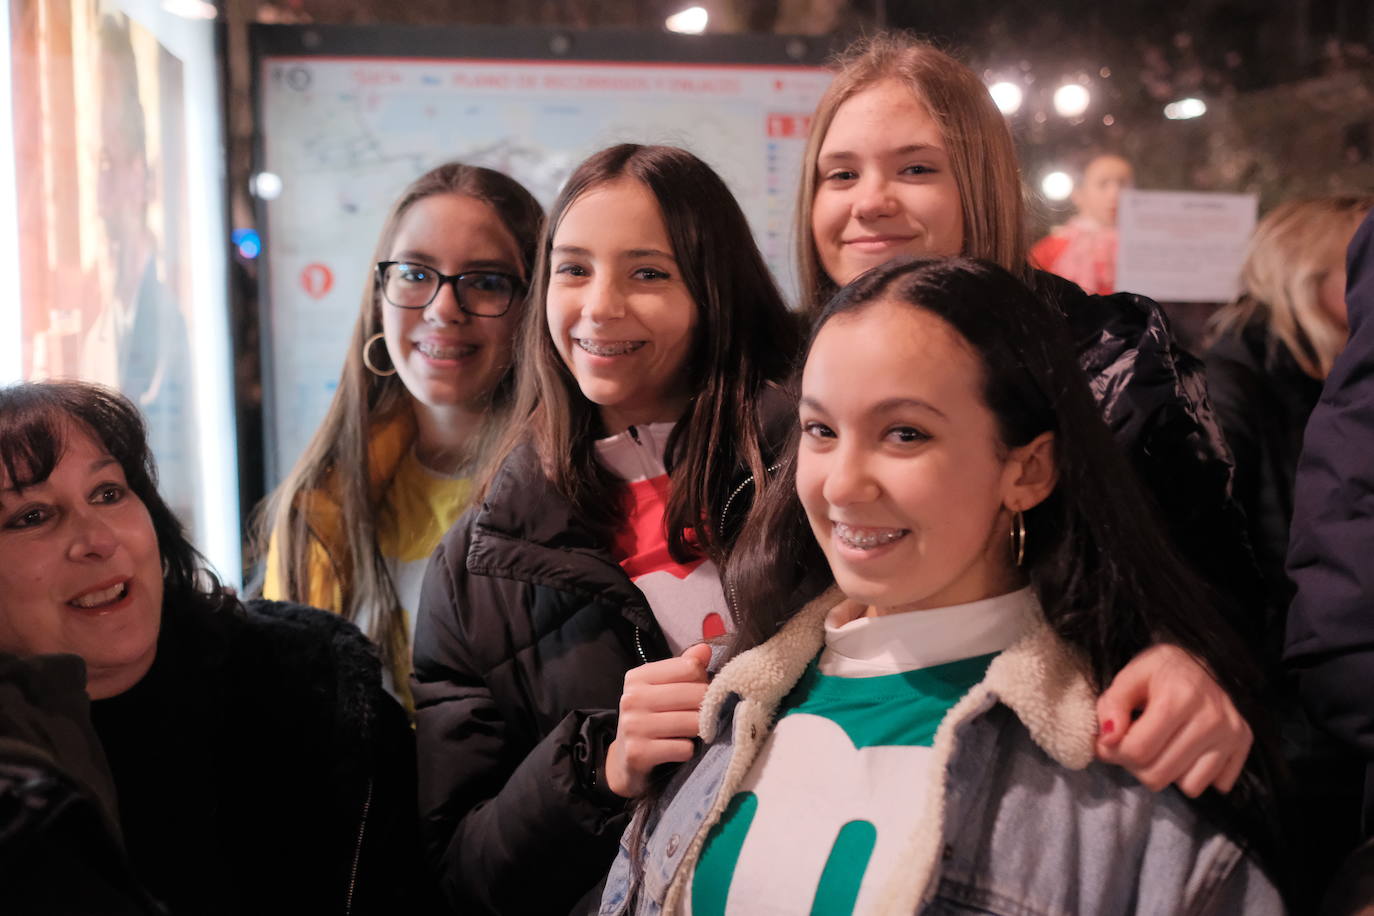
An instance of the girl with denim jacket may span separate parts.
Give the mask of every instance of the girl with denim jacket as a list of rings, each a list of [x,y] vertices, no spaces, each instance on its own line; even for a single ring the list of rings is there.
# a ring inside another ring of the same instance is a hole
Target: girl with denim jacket
[[[1268,599],[1252,555],[1243,516],[1232,494],[1233,462],[1209,399],[1202,363],[1176,345],[1162,310],[1148,298],[1127,293],[1090,296],[1072,282],[1032,269],[1027,259],[1026,214],[1020,168],[1011,131],[980,76],[950,55],[908,34],[879,33],[852,44],[835,62],[835,76],[813,113],[801,173],[795,237],[804,308],[814,316],[839,287],[895,256],[969,256],[998,263],[1056,306],[1068,321],[1081,370],[1115,439],[1160,511],[1171,543],[1216,592],[1216,601],[1238,631],[1258,648]],[[1099,740],[1098,758],[1124,766],[1152,788],[1175,783],[1192,797],[1211,786],[1228,791],[1250,748],[1251,737],[1233,706],[1199,666],[1178,647],[1161,641],[1128,665],[1099,699],[1099,715],[1117,727]]]
[[[1255,726],[1254,669],[1194,577],[1177,557],[1095,407],[1060,316],[1003,270],[984,261],[892,261],[842,289],[817,321],[802,380],[796,447],[743,532],[732,568],[740,618],[734,657],[711,683],[700,710],[703,751],[675,774],[660,801],[643,803],[606,885],[602,913],[834,913],[1283,912],[1282,899],[1259,862],[1271,857],[1266,754],[1253,754],[1232,794],[1191,801],[1176,789],[1153,793],[1119,769],[1094,761],[1097,694],[1132,656],[1159,639],[1182,647],[1205,664]],[[797,611],[793,602],[810,570],[828,566],[835,585]]]

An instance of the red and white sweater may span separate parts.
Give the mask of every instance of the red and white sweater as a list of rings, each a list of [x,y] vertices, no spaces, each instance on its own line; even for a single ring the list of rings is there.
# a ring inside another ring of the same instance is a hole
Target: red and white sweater
[[[614,537],[612,553],[635,585],[643,592],[672,652],[676,655],[695,643],[727,633],[730,616],[718,568],[708,559],[700,556],[685,564],[675,561],[669,552],[665,519],[670,483],[664,461],[666,444],[675,424],[661,423],[636,426],[597,443],[599,461],[628,484],[623,524]]]

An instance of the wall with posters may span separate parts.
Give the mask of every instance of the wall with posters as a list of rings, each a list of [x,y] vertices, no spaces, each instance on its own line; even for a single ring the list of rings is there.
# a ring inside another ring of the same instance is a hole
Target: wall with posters
[[[280,179],[280,194],[263,204],[266,278],[263,291],[269,487],[292,465],[319,423],[332,396],[361,297],[370,286],[372,250],[387,208],[406,183],[441,161],[456,159],[506,172],[525,184],[547,208],[575,164],[599,148],[619,142],[664,143],[686,147],[711,164],[726,180],[749,218],[761,249],[785,291],[794,284],[792,217],[798,172],[810,115],[830,76],[817,65],[826,48],[762,37],[749,44],[713,44],[709,36],[680,41],[643,35],[582,38],[584,59],[558,59],[559,34],[457,30],[422,37],[413,30],[257,29],[259,169]]]
[[[146,416],[163,494],[218,569],[233,583],[240,575],[237,482],[226,313],[223,166],[219,77],[212,21],[173,13],[153,0],[13,0],[8,4],[10,72],[6,87],[12,141],[15,244],[12,249],[14,298],[4,304],[22,342],[18,364],[5,374],[26,379],[76,377],[112,385],[136,403]],[[213,17],[213,5],[182,4],[178,8]]]

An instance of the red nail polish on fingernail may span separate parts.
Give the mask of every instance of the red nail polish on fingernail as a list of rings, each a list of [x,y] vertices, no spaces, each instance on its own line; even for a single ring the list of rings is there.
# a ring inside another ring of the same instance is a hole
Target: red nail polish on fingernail
[[[1114,730],[1114,722],[1109,719],[1102,723],[1101,730],[1101,734],[1111,734]]]

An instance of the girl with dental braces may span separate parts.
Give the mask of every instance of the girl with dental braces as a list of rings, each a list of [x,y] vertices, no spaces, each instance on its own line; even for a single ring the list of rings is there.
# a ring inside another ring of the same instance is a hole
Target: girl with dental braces
[[[529,311],[521,328],[513,421],[471,509],[444,539],[426,575],[414,656],[422,815],[429,854],[450,904],[463,912],[523,913],[568,912],[594,902],[625,823],[625,801],[609,785],[628,770],[690,757],[691,739],[623,753],[613,749],[618,707],[666,704],[679,721],[692,719],[706,681],[706,648],[694,645],[733,628],[720,573],[782,435],[781,391],[797,347],[797,333],[736,201],[712,169],[683,149],[625,144],[596,153],[575,170],[553,206],[541,241]],[[638,667],[675,684],[666,691],[624,691],[627,671]]]

